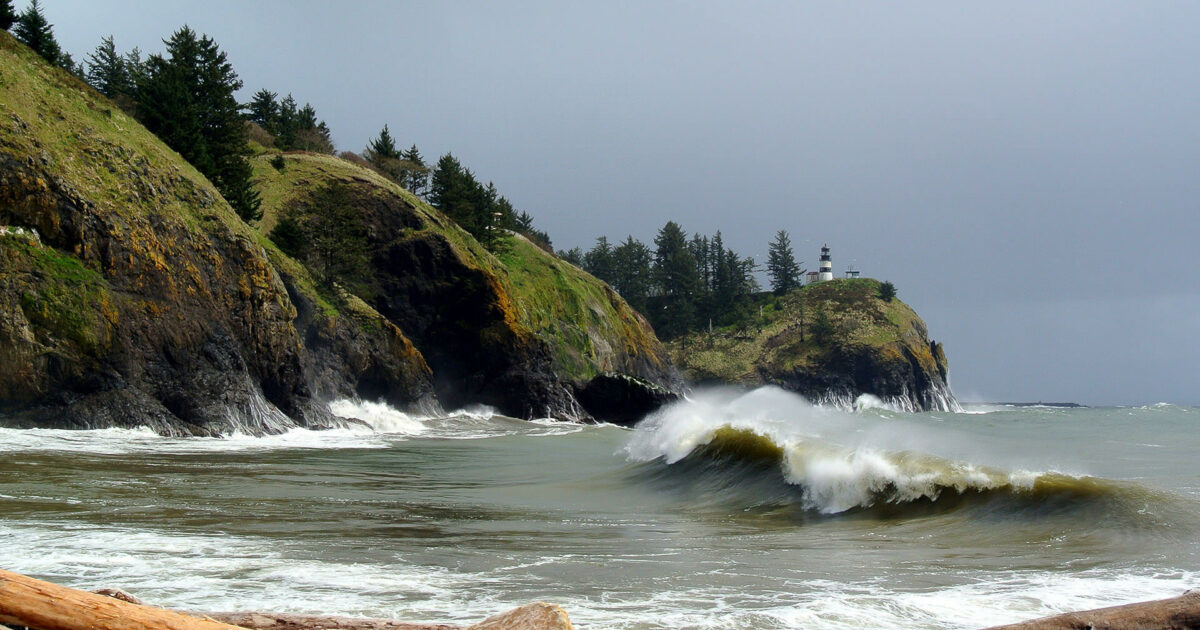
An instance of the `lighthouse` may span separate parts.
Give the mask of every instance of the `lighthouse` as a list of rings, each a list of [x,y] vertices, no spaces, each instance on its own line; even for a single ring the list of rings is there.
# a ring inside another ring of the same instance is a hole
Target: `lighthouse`
[[[826,243],[821,249],[819,275],[817,280],[821,282],[833,280],[832,263],[830,253],[830,249]]]

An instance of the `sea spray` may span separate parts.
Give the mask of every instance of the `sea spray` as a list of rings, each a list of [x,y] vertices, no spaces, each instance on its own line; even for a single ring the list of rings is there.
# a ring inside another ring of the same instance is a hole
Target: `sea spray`
[[[361,420],[376,432],[410,435],[418,435],[427,432],[428,428],[421,419],[411,416],[384,403],[343,399],[331,402],[329,406],[332,413],[338,417]]]
[[[1083,478],[1049,471],[1010,470],[969,460],[954,459],[941,453],[957,441],[953,431],[934,432],[894,417],[851,413],[811,404],[799,396],[771,387],[745,392],[723,389],[705,391],[661,410],[639,425],[624,450],[630,460],[642,462],[661,460],[670,466],[686,459],[719,457],[761,460],[774,452],[778,473],[799,491],[803,508],[828,515],[885,503],[936,501],[947,492],[956,496],[1004,491],[1018,493],[1034,491],[1040,480],[1057,488]],[[874,410],[887,408],[868,399],[864,408]]]

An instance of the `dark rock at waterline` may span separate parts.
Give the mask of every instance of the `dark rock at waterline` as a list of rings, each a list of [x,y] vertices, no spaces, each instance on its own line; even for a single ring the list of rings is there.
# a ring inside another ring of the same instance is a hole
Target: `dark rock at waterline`
[[[597,420],[625,426],[631,426],[662,406],[680,399],[679,394],[650,382],[623,374],[606,373],[594,378],[576,392],[577,398],[584,409]]]
[[[763,381],[801,394],[810,400],[843,403],[851,402],[862,394],[870,394],[901,408],[911,410],[944,410],[952,407],[954,399],[945,381],[946,363],[939,343],[929,342],[930,350],[926,353],[915,352],[908,344],[900,344],[883,349],[866,346],[850,346],[834,345],[806,366],[781,371],[763,370]],[[928,357],[934,357],[933,369],[929,369]]]

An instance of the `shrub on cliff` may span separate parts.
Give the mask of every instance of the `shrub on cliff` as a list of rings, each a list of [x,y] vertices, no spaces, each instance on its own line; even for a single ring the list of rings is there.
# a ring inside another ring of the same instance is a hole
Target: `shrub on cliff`
[[[880,284],[878,292],[878,297],[884,301],[889,302],[896,297],[896,290],[894,285],[889,281],[885,281]]]
[[[347,184],[335,180],[315,191],[313,195],[289,206],[270,234],[270,238],[287,254],[302,261],[315,272],[325,285],[331,287],[336,282],[362,297],[365,278],[369,273],[368,245],[362,219],[356,213]]]

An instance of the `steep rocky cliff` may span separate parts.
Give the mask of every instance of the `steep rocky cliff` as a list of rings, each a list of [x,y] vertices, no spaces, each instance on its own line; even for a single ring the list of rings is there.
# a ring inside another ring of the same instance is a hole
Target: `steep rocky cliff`
[[[366,269],[353,280],[366,302],[405,332],[430,364],[438,397],[446,407],[482,402],[516,417],[542,416],[609,419],[617,410],[610,400],[677,388],[680,381],[664,350],[645,320],[603,283],[514,234],[494,255],[430,205],[374,172],[333,156],[288,152],[281,162],[267,154],[254,159],[255,180],[263,198],[264,216],[258,227],[268,234],[283,215],[309,212],[308,202],[333,183],[362,226],[370,256]],[[613,377],[618,374],[622,392],[611,392]]]
[[[913,310],[896,298],[886,302],[878,297],[880,283],[871,279],[842,279],[807,286],[782,297],[755,325],[742,329],[693,334],[670,343],[671,354],[688,377],[697,383],[728,383],[748,386],[774,384],[817,401],[851,405],[862,394],[872,394],[890,405],[907,410],[951,409],[958,406],[947,384],[947,361],[941,345],[929,339],[926,326]]]
[[[288,154],[280,171],[262,155],[255,166],[267,216],[258,227],[244,224],[204,177],[117,107],[64,71],[49,66],[5,33],[0,33],[0,426],[107,427],[149,426],[163,433],[209,435],[234,431],[275,432],[295,426],[326,427],[345,422],[328,413],[328,399],[352,396],[426,408],[484,403],[517,417],[585,418],[635,414],[670,396],[680,380],[648,324],[603,283],[517,236],[493,255],[445,216],[376,173],[331,156]],[[267,235],[281,211],[302,207],[331,182],[343,184],[354,219],[365,232],[366,268],[354,282],[342,282],[281,250]]]
[[[0,423],[9,425],[78,427],[149,426],[164,433],[207,434],[237,430],[278,431],[293,426],[329,426],[336,423],[317,395],[352,395],[362,390],[397,401],[418,401],[430,391],[427,364],[399,330],[367,305],[319,295],[305,269],[286,259],[268,240],[240,221],[207,180],[121,110],[60,69],[50,67],[7,34],[0,32],[0,287]]]

